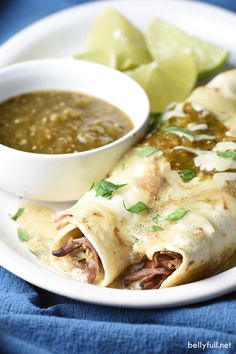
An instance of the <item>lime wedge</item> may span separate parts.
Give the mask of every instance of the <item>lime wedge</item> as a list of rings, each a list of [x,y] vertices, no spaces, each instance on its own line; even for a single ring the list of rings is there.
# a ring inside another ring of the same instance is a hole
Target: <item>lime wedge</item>
[[[207,74],[217,69],[224,64],[229,53],[224,49],[191,36],[186,33],[175,26],[161,19],[153,19],[150,24],[146,34],[146,39],[147,45],[154,59],[158,61],[176,55],[176,53],[192,50],[196,63],[198,74]]]
[[[228,51],[225,49],[209,43],[194,37],[190,37],[191,42],[191,46],[195,56],[199,75],[205,75],[209,74],[218,69],[226,63],[228,56]]]
[[[93,53],[92,57],[94,62],[95,61],[101,62],[101,52],[104,51],[112,56],[112,59],[104,60],[109,62],[116,63],[116,69],[122,70],[126,70],[134,68],[142,64],[149,63],[152,59],[147,49],[145,40],[143,34],[123,16],[113,8],[109,8],[99,16],[92,26],[87,39],[86,52]],[[94,54],[97,53],[97,56]]]
[[[112,67],[112,68],[116,68],[117,66],[116,54],[114,50],[111,47],[110,51],[109,49],[105,50],[100,50],[92,51],[81,53],[75,56],[76,59],[84,60],[89,61],[95,62],[101,64]]]
[[[125,72],[140,84],[146,92],[149,98],[152,112],[162,112],[167,105],[172,102],[177,102],[186,99],[194,86],[197,76],[196,65],[192,53],[185,52],[187,53],[180,53],[172,57],[159,62],[154,61],[151,63],[143,65],[131,71]]]

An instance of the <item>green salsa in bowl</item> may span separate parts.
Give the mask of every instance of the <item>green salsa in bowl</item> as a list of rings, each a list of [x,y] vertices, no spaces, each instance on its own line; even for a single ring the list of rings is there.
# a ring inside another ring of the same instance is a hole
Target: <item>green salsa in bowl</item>
[[[147,128],[149,115],[149,101],[144,91],[137,83],[127,76],[113,69],[98,64],[75,60],[59,59],[44,59],[16,64],[0,70],[0,161],[1,165],[0,188],[18,196],[30,199],[48,201],[69,201],[78,199],[81,195],[89,189],[92,183],[104,177],[123,154],[145,134]]]

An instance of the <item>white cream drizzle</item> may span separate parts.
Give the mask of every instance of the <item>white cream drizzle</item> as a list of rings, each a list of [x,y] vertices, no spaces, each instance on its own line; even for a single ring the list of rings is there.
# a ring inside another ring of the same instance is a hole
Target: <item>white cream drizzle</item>
[[[187,151],[195,154],[198,155],[210,152],[208,151],[202,150],[188,147],[182,146],[177,146],[173,148],[172,151],[177,150],[185,150]]]
[[[207,140],[214,140],[215,138],[214,136],[205,134],[196,134],[192,135],[185,132],[176,130],[177,131],[171,131],[171,133],[173,133],[180,137],[185,137],[192,142],[194,141]]]
[[[191,148],[183,146],[178,146],[172,149],[175,150],[182,149],[188,151],[197,155],[194,159],[194,163],[196,167],[199,167],[201,171],[205,171],[210,172],[214,170],[221,172],[223,172],[229,169],[236,169],[236,161],[231,158],[226,158],[218,156],[216,152],[221,152],[229,150],[236,150],[236,143],[232,142],[221,142],[216,145],[212,151],[209,151]],[[232,175],[225,175],[226,178],[233,178]],[[221,174],[220,178],[223,178]]]
[[[215,138],[214,136],[205,134],[197,134],[199,135],[195,135],[194,138],[195,141],[208,140],[214,140]]]
[[[225,171],[229,169],[236,168],[236,161],[233,160],[229,158],[226,158],[217,156],[216,152],[211,151],[206,154],[200,155],[194,158],[194,162],[195,166],[200,168],[201,171],[205,171],[210,172],[214,170],[219,171]]]
[[[234,136],[231,131],[227,131],[225,134],[225,135],[230,137],[234,137]]]
[[[204,106],[203,108],[200,104],[196,103],[191,103],[192,106],[195,111],[199,112],[204,110]]]
[[[209,140],[214,140],[215,138],[214,136],[206,134],[188,134],[188,132],[182,131],[181,130],[174,130],[170,132],[173,133],[180,137],[185,137],[192,142],[194,141]],[[188,124],[187,128],[190,132],[194,132],[198,130],[206,130],[208,129],[208,125],[203,123],[201,124],[197,124],[192,123]],[[170,113],[172,112],[168,112],[166,113]],[[172,113],[174,112],[173,110]]]
[[[175,130],[177,131],[169,131],[174,134],[175,134],[180,137],[186,137],[188,140],[193,141],[194,141],[194,136],[185,132],[180,130]]]
[[[174,110],[170,111],[165,113],[163,113],[162,118],[164,120],[168,120],[174,117],[183,118],[185,118],[187,115],[185,113]]]
[[[192,131],[201,130],[206,130],[208,129],[208,125],[203,123],[202,124],[198,124],[190,123],[190,125],[189,123],[187,127],[190,131],[194,132]]]
[[[234,172],[217,172],[219,173],[215,173],[213,177],[216,180],[233,181],[235,181],[236,179],[236,173]]]
[[[219,151],[217,152],[231,150],[236,150],[236,143],[234,142],[228,141],[223,142],[217,143],[218,144],[214,147],[213,151]]]
[[[183,103],[179,103],[171,107],[173,109],[169,110],[171,109],[167,107],[169,109],[165,111],[164,112],[162,116],[163,121],[164,120],[168,120],[174,117],[183,118],[184,118],[188,115],[183,112]]]

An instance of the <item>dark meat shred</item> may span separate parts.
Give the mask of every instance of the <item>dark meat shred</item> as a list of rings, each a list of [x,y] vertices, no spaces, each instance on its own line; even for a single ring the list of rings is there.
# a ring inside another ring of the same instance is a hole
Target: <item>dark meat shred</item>
[[[148,289],[158,289],[167,278],[179,267],[182,262],[182,255],[172,251],[164,250],[155,253],[152,260],[147,260],[142,268],[125,276],[123,279],[125,286],[129,286],[132,282],[136,281],[140,281],[139,285],[140,285],[141,289],[147,290]]]
[[[88,241],[86,237],[81,237],[79,238],[73,239],[69,239],[62,247],[57,250],[52,250],[52,254],[57,257],[62,257],[72,253],[74,253],[74,251],[78,250],[78,252],[82,252],[85,253],[87,249],[92,253],[93,257],[91,258],[91,262],[87,261],[86,266],[88,273],[88,277],[87,279],[88,283],[94,283],[96,277],[99,271],[100,264],[100,260],[98,255],[95,249],[92,244]]]

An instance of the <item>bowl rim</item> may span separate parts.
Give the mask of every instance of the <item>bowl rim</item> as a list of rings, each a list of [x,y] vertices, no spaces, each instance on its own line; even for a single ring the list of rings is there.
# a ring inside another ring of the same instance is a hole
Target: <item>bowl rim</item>
[[[36,159],[57,159],[74,158],[86,156],[102,152],[111,149],[117,145],[121,144],[132,137],[138,134],[139,132],[148,121],[150,116],[150,103],[147,95],[143,88],[134,80],[124,73],[115,69],[98,63],[75,59],[73,58],[68,59],[60,58],[53,59],[52,57],[47,59],[43,59],[29,60],[10,65],[2,68],[0,68],[0,79],[2,74],[7,74],[12,71],[17,70],[23,70],[31,66],[36,67],[39,65],[43,65],[53,63],[62,65],[67,63],[67,65],[71,64],[76,65],[84,64],[102,69],[117,75],[120,75],[124,79],[131,82],[139,90],[143,97],[143,103],[146,105],[145,110],[146,111],[145,116],[142,121],[131,130],[127,133],[118,139],[106,145],[92,149],[79,152],[59,154],[55,154],[37,153],[24,151],[13,148],[0,143],[0,149],[6,152],[15,153],[22,157],[33,157]],[[134,124],[133,118],[129,117],[133,124]],[[38,90],[43,92],[43,89]],[[72,90],[70,91],[77,92]],[[109,101],[106,102],[110,103]]]

